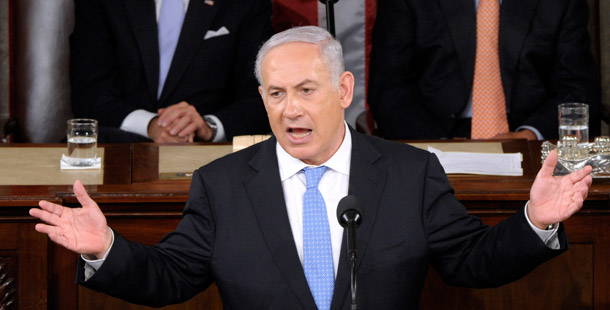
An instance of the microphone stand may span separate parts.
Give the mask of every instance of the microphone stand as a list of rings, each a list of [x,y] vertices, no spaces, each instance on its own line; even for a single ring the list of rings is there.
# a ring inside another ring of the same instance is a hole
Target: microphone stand
[[[326,5],[326,13],[327,25],[327,29],[332,36],[336,38],[335,30],[334,9],[334,3],[338,2],[338,0],[320,0],[320,2]]]
[[[353,240],[353,245],[348,247],[348,258],[350,262],[351,266],[351,303],[350,310],[357,310],[356,293],[357,288],[356,269],[357,254],[357,250],[355,250],[356,238],[356,233],[355,224],[353,220],[349,220],[347,229],[346,234],[347,232],[347,239],[350,244]]]
[[[347,240],[348,259],[349,259],[351,266],[351,303],[350,310],[357,310],[356,291],[357,291],[356,280],[357,245],[356,238],[356,230],[360,225],[362,221],[362,208],[360,207],[360,203],[357,197],[349,195],[341,199],[337,208],[337,218],[340,225],[345,228]]]

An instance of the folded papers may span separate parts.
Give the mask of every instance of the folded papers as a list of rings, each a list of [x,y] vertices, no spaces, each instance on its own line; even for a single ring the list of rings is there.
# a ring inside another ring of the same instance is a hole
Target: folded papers
[[[444,152],[428,145],[428,151],[436,155],[447,174],[467,174],[490,175],[513,176],[523,176],[523,170],[521,164],[523,157],[521,153],[505,153],[501,154],[491,153],[452,152]]]

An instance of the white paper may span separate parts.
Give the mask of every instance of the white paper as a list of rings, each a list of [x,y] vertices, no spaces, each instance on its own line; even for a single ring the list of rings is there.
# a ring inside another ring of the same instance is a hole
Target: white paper
[[[516,176],[523,176],[523,171],[521,166],[522,158],[522,153],[507,153],[501,154],[481,153],[459,152],[443,152],[428,145],[428,151],[436,155],[447,174],[468,174],[491,175]]]

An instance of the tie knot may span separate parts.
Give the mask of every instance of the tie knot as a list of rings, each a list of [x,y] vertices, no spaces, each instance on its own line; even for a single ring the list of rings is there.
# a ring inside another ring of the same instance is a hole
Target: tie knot
[[[306,168],[302,170],[304,171],[306,178],[306,182],[307,188],[317,188],[321,178],[327,169],[327,167],[325,166],[319,166],[321,167],[310,168]]]

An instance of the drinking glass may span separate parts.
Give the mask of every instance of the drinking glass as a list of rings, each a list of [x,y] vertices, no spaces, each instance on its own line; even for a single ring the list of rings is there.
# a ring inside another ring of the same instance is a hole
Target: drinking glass
[[[67,121],[67,156],[63,157],[66,163],[72,166],[85,167],[95,165],[97,158],[97,147],[98,125],[97,120],[79,118],[81,119],[71,119]]]
[[[563,137],[570,136],[576,137],[578,144],[587,143],[589,142],[589,108],[587,104],[583,103],[563,103],[558,106],[559,126],[559,140],[561,141]]]

